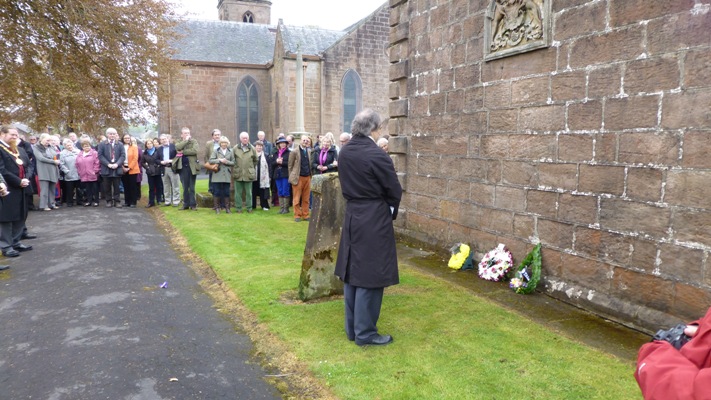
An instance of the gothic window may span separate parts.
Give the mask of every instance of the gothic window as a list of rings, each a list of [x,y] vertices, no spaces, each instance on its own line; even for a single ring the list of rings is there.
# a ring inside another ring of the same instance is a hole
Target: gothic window
[[[243,15],[243,22],[246,23],[253,23],[254,21],[254,17],[252,13],[248,11]]]
[[[247,77],[242,81],[238,87],[238,96],[237,100],[238,118],[237,124],[238,132],[248,132],[250,135],[250,141],[256,140],[257,134],[259,130],[259,107],[258,88],[256,82],[251,77]]]
[[[343,111],[343,132],[351,132],[351,124],[356,114],[362,107],[362,82],[357,72],[351,69],[345,73],[342,81]]]

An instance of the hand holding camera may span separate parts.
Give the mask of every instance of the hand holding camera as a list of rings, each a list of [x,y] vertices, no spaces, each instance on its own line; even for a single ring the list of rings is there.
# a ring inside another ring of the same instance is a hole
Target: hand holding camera
[[[654,335],[653,340],[664,341],[669,342],[672,346],[678,350],[691,339],[692,335],[696,333],[695,329],[691,328],[695,326],[688,326],[685,324],[679,324],[674,327],[668,330],[660,330]],[[687,329],[689,333],[694,333],[691,335],[686,335]]]

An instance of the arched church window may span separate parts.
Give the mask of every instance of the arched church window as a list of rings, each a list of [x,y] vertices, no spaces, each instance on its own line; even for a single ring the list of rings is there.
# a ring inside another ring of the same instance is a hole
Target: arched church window
[[[349,69],[344,76],[342,80],[343,112],[342,110],[343,120],[343,132],[351,132],[351,124],[356,114],[362,107],[362,82],[358,74],[355,70]]]
[[[254,16],[251,12],[247,11],[243,16],[243,22],[248,23],[253,23],[254,21]]]
[[[238,133],[242,131],[250,133],[250,141],[256,140],[259,129],[259,105],[258,88],[256,83],[253,78],[247,77],[238,85],[237,107],[238,111],[237,122]]]

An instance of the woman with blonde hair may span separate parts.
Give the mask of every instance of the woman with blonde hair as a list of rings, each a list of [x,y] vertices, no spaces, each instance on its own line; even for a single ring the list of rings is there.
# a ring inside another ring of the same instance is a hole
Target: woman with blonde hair
[[[137,193],[137,176],[140,172],[139,161],[139,153],[138,146],[133,143],[129,134],[124,134],[123,139],[124,147],[126,151],[126,158],[123,165],[123,169],[124,173],[121,178],[124,189],[124,205],[135,209],[138,198]]]

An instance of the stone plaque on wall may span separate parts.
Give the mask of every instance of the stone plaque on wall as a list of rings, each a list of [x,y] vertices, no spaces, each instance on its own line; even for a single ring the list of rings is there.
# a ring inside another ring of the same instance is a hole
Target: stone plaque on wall
[[[485,26],[485,60],[491,60],[550,46],[551,26],[551,0],[492,0],[488,8]]]

